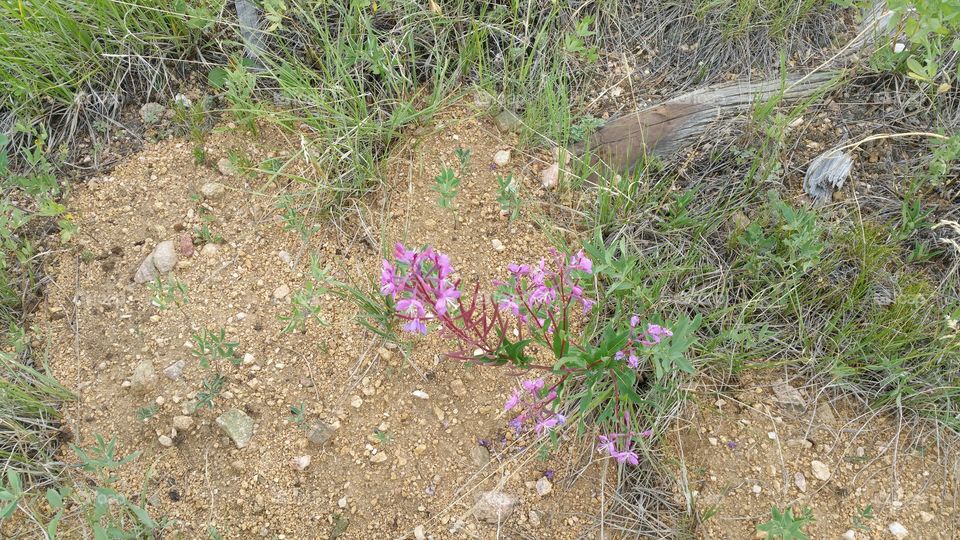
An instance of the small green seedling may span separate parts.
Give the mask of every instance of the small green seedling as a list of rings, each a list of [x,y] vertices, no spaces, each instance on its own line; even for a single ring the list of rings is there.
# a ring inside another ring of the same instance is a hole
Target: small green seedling
[[[455,175],[452,169],[448,168],[444,168],[439,175],[435,176],[435,183],[433,190],[439,194],[438,205],[442,208],[448,210],[453,210],[453,202],[458,193],[460,182],[460,178]]]
[[[807,534],[803,532],[802,528],[815,521],[812,511],[809,507],[805,508],[800,516],[795,517],[792,508],[787,508],[785,512],[781,512],[777,507],[771,507],[771,519],[765,523],[761,524],[756,527],[757,531],[767,533],[767,538],[773,539],[790,540],[809,540]]]
[[[288,323],[282,332],[288,333],[296,330],[305,331],[308,320],[315,319],[322,325],[326,324],[320,316],[323,296],[330,292],[330,288],[335,285],[335,281],[331,278],[326,269],[320,267],[319,259],[314,255],[311,259],[311,279],[307,280],[302,289],[293,295],[291,299],[291,311],[289,315],[280,315],[279,319]]]
[[[291,405],[289,408],[291,415],[288,420],[301,429],[306,429],[308,420],[307,417],[307,408],[302,402],[298,405]]]
[[[211,362],[220,359],[229,359],[234,366],[239,365],[241,360],[235,357],[235,348],[240,344],[237,342],[226,341],[225,330],[222,328],[217,331],[204,330],[202,334],[195,334],[191,337],[194,343],[192,354],[199,359],[201,367],[208,368]]]
[[[866,521],[872,520],[874,516],[872,505],[867,505],[867,506],[858,510],[858,514],[853,517],[852,524],[852,528],[866,532],[870,532],[870,528]]]
[[[154,293],[150,303],[160,310],[165,310],[172,304],[178,307],[181,307],[189,302],[188,289],[184,283],[174,278],[169,278],[165,283],[159,275],[156,280],[147,284],[148,289]]]
[[[458,147],[454,152],[457,159],[459,163],[459,171],[461,177],[468,171],[471,154],[471,150],[466,148]]]
[[[138,408],[136,412],[137,418],[142,422],[143,422],[154,416],[158,411],[158,404],[152,404],[150,405]]]
[[[225,382],[225,378],[221,374],[217,373],[203,381],[203,390],[197,393],[197,403],[193,411],[197,411],[203,408],[208,408],[213,409],[214,401],[221,394]]]
[[[512,221],[518,217],[520,210],[520,201],[517,192],[517,186],[510,173],[505,177],[499,174],[497,178],[498,186],[498,195],[497,200],[503,214],[509,216],[509,220]]]

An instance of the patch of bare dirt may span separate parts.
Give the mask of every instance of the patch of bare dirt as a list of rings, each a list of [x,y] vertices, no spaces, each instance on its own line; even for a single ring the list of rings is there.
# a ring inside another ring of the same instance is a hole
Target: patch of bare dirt
[[[668,443],[668,453],[675,458],[679,478],[685,478],[703,522],[700,529],[703,538],[730,539],[765,538],[755,527],[771,519],[770,507],[793,507],[797,516],[805,506],[812,509],[815,521],[804,529],[810,538],[894,538],[890,526],[897,522],[909,533],[905,538],[953,539],[958,526],[956,470],[947,464],[955,459],[944,455],[934,435],[920,433],[874,413],[842,407],[838,409],[821,397],[783,381],[749,380],[734,392],[700,393],[696,404],[689,407],[686,420]]]
[[[493,369],[472,368],[440,357],[452,345],[435,335],[402,343],[383,343],[356,323],[356,306],[328,293],[317,298],[325,325],[309,323],[305,332],[282,333],[293,297],[309,277],[309,254],[315,254],[335,279],[372,284],[378,277],[382,249],[395,241],[431,245],[450,254],[465,283],[505,276],[508,262],[539,258],[549,243],[529,218],[510,222],[499,214],[496,176],[510,172],[522,181],[524,197],[538,197],[536,161],[515,151],[506,167],[492,167],[495,151],[513,148],[514,137],[459,109],[440,117],[432,130],[424,130],[385,167],[385,185],[352,219],[324,225],[304,243],[296,232],[285,231],[276,200],[289,187],[265,177],[218,172],[216,165],[195,166],[191,144],[175,139],[150,145],[106,175],[78,187],[69,204],[79,226],[81,248],[52,263],[48,304],[35,323],[48,347],[52,371],[81,398],[64,412],[76,445],[89,446],[97,434],[118,439],[118,455],[143,452],[135,462],[116,471],[121,492],[134,496],[144,488],[150,514],[169,520],[163,536],[201,539],[212,525],[226,538],[396,538],[421,532],[433,538],[578,538],[590,529],[601,500],[614,488],[601,465],[582,465],[593,448],[566,441],[543,461],[529,438],[513,436],[501,411],[514,380]],[[194,255],[182,253],[170,276],[188,286],[188,304],[163,310],[151,305],[152,291],[132,279],[142,260],[164,239],[180,243],[183,235],[192,236]],[[295,137],[264,126],[257,137],[219,129],[205,145],[210,164],[234,152],[257,164],[269,158],[294,159],[301,146]],[[456,148],[468,148],[472,155],[457,198],[457,217],[436,207],[433,179],[443,166],[457,167]],[[222,328],[237,347],[235,363],[222,359],[204,369],[191,354],[193,334]],[[473,506],[481,493],[493,489],[516,498],[518,504],[498,525],[485,522]],[[217,418],[232,408],[253,420],[253,438],[241,449],[218,427]],[[304,404],[309,423],[321,422],[332,436],[316,444],[291,419],[290,406]],[[212,408],[195,408],[204,382],[220,371],[226,381]],[[194,231],[206,224],[224,243],[207,245]],[[170,378],[164,370],[183,360],[182,376]],[[137,410],[156,408],[151,417],[141,421]],[[209,182],[224,186],[200,195]]]

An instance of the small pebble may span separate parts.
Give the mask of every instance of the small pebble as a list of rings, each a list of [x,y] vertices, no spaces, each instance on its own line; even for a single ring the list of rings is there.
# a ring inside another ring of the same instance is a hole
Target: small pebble
[[[902,540],[908,536],[909,532],[905,526],[898,522],[893,522],[888,525],[888,530],[892,536],[898,540]]]

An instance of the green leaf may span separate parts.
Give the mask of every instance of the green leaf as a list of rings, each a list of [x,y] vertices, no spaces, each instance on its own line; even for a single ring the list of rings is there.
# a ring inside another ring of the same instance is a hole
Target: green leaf
[[[11,492],[15,494],[20,494],[22,491],[22,487],[19,475],[14,469],[10,468],[7,472],[8,481],[11,488]]]
[[[46,492],[46,497],[51,507],[55,509],[59,509],[63,504],[63,499],[61,495],[56,489],[48,488]]]
[[[143,508],[137,505],[129,504],[128,506],[129,510],[133,513],[144,526],[150,529],[156,528],[156,524],[149,515],[147,511]]]
[[[223,89],[229,76],[228,71],[221,67],[216,67],[211,70],[208,75],[208,81],[211,86],[219,90]]]
[[[18,501],[12,502],[0,511],[0,519],[8,519],[15,511],[17,509]]]
[[[57,538],[57,529],[60,521],[62,517],[62,510],[54,516],[48,524],[46,528],[47,536],[51,539]]]
[[[560,358],[554,365],[554,369],[558,371],[565,367],[568,367],[576,369],[582,369],[586,367],[587,363],[585,359],[578,355],[569,355]]]

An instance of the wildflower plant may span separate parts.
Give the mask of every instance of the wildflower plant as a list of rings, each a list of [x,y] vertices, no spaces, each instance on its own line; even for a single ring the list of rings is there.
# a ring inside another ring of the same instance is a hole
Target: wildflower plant
[[[438,194],[438,206],[446,210],[454,210],[453,202],[459,191],[460,179],[451,168],[444,168],[435,178],[435,184],[432,189]]]
[[[481,293],[479,283],[467,289],[457,276],[448,256],[429,247],[417,250],[398,243],[394,246],[393,261],[383,260],[380,292],[394,302],[396,313],[408,333],[427,334],[432,326],[459,343],[459,348],[449,352],[448,357],[483,365],[507,367],[532,372],[510,396],[503,408],[515,416],[509,423],[517,433],[528,432],[556,440],[554,430],[567,423],[567,415],[577,414],[581,422],[590,418],[601,428],[598,449],[621,463],[638,464],[635,444],[654,435],[650,427],[642,424],[652,405],[636,391],[641,384],[663,385],[675,371],[693,372],[685,354],[698,321],[678,320],[670,328],[657,322],[643,322],[635,314],[624,329],[609,322],[594,339],[583,323],[595,311],[593,263],[582,250],[569,256],[552,249],[535,264],[511,264],[507,267],[508,281],[494,281],[495,293]],[[550,363],[541,360],[552,355]]]

